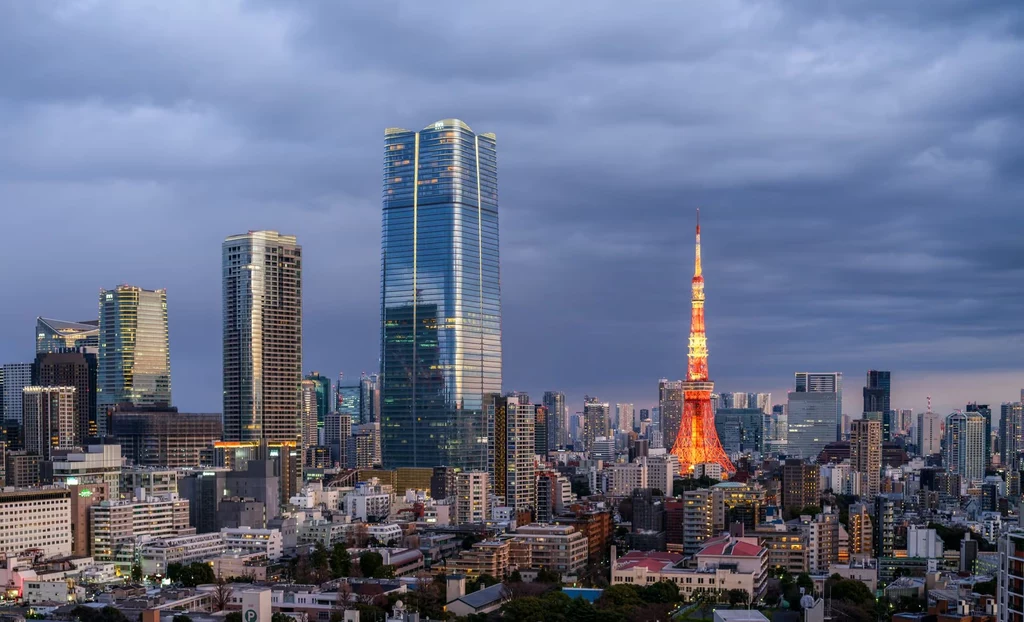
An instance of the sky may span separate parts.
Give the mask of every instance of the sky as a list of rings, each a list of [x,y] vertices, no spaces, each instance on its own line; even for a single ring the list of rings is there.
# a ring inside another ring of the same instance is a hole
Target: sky
[[[859,413],[866,369],[892,370],[894,407],[922,411],[930,394],[937,411],[1019,399],[1024,382],[1024,78],[1024,6],[1018,1],[655,1],[625,4],[609,1],[419,2],[81,0],[0,3],[0,225],[5,235],[0,283],[0,361],[30,361],[35,316],[95,319],[99,290],[123,283],[167,289],[174,401],[181,410],[221,411],[220,243],[225,236],[257,228],[297,235],[304,251],[304,368],[351,378],[378,368],[381,195],[384,128],[418,128],[453,116],[498,137],[504,364],[506,390],[563,390],[578,411],[584,394],[643,407],[656,404],[658,378],[684,376],[695,208],[701,208],[711,376],[720,391],[770,391],[782,403],[795,371],[843,371],[846,413]]]

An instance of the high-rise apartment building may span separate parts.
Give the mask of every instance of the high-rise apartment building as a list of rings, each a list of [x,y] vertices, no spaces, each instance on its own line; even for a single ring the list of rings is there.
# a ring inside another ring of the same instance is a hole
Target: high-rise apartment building
[[[166,289],[149,290],[129,285],[119,285],[111,290],[101,290],[99,296],[99,343],[97,389],[97,405],[100,413],[104,413],[116,404],[130,404],[136,406],[168,407],[171,403],[171,377]],[[105,418],[100,416],[100,434],[107,432],[102,426]]]
[[[983,417],[976,412],[966,413],[957,412],[949,415],[946,419],[945,442],[945,465],[948,472],[959,476],[962,483],[980,483],[985,475],[984,438],[985,422]]]
[[[583,440],[586,451],[592,451],[595,439],[599,437],[610,437],[610,408],[608,402],[600,402],[597,398],[586,396],[585,398],[583,415],[584,421]]]
[[[265,441],[269,443],[297,443],[301,437],[301,422],[297,415],[301,412],[302,344],[302,253],[295,237],[272,231],[252,231],[228,237],[222,245],[223,289],[223,405],[225,441]]]
[[[939,454],[941,450],[942,432],[942,427],[945,419],[939,414],[932,412],[929,399],[929,406],[926,412],[919,414],[916,428],[918,454],[925,457]]]
[[[385,133],[382,245],[381,421],[384,461],[388,467],[429,467],[445,465],[481,471],[488,465],[486,396],[501,393],[502,361],[496,140],[494,134],[476,134],[465,122],[446,118],[418,131],[390,128]]]
[[[33,386],[70,386],[76,388],[76,412],[77,418],[74,429],[74,444],[83,444],[86,439],[97,435],[100,425],[97,420],[97,359],[95,354],[84,349],[76,351],[69,350],[53,353],[38,353],[33,365],[32,382]]]
[[[302,453],[304,464],[311,465],[312,457],[310,449],[318,444],[319,428],[318,424],[317,381],[303,379],[300,383],[301,409],[299,414]]]
[[[788,393],[787,416],[787,452],[789,456],[805,459],[815,459],[826,444],[839,439],[841,430],[842,399],[841,386],[841,373],[814,373],[800,372],[795,375],[795,391]]]
[[[1019,471],[1021,467],[1021,454],[1024,450],[1024,410],[1020,401],[1012,403],[1003,403],[1000,408],[1001,414],[999,429],[1000,451],[1000,462],[1010,470]]]
[[[327,414],[333,411],[334,405],[334,396],[332,392],[332,382],[330,378],[322,375],[318,371],[314,371],[304,377],[304,379],[315,383],[315,389],[317,420],[318,427],[322,428],[324,424],[324,420]]]
[[[986,466],[991,462],[992,453],[992,431],[993,427],[992,422],[992,409],[986,404],[979,404],[976,402],[971,402],[966,405],[965,412],[972,413],[976,413],[983,417],[984,421],[984,458]]]
[[[2,369],[3,391],[3,409],[4,419],[10,421],[17,421],[20,425],[23,419],[22,400],[23,389],[32,385],[32,363],[11,363],[4,364]]]
[[[548,409],[548,436],[549,450],[552,450],[569,445],[567,412],[564,392],[546,391],[543,396],[543,405]]]
[[[123,501],[105,501],[89,508],[92,525],[92,552],[97,561],[112,562],[123,571],[129,571],[138,558],[139,548],[147,535],[155,538],[193,534],[196,529],[189,527],[189,501],[172,495],[165,497]]]
[[[869,370],[867,373],[866,384],[863,390],[863,413],[877,412],[882,414],[882,426],[883,440],[890,441],[897,427],[894,423],[893,418],[894,413],[891,409],[891,375],[889,371]]]
[[[90,320],[82,322],[74,322],[38,317],[37,316],[35,337],[36,341],[36,353],[56,353],[68,349],[86,348],[95,353],[99,346],[99,320]]]
[[[456,516],[459,524],[481,523],[490,519],[489,478],[487,472],[479,472],[463,471],[456,474]]]
[[[848,515],[849,555],[864,555],[871,556],[874,550],[872,537],[873,531],[871,516],[871,509],[866,503],[855,503],[850,506]]]
[[[851,422],[850,448],[852,469],[861,479],[860,495],[867,499],[871,499],[880,492],[880,486],[882,451],[883,422],[879,420],[867,419],[860,419]]]
[[[548,437],[549,430],[548,421],[550,414],[547,408],[540,404],[533,405],[534,413],[534,454],[546,458],[548,454],[548,448],[550,444]]]
[[[820,496],[819,485],[819,468],[817,464],[810,464],[798,459],[786,459],[782,471],[782,506],[787,509],[799,509],[809,506],[818,505]]]
[[[670,450],[677,437],[683,414],[684,404],[683,381],[672,381],[662,378],[659,382],[659,405],[658,409],[659,417],[657,421],[666,447]]]
[[[528,403],[524,404],[514,397],[493,396],[489,410],[489,419],[494,421],[493,440],[493,467],[491,480],[495,494],[505,499],[505,505],[521,510],[531,508],[535,501],[534,448],[535,444],[534,431],[535,407]]]
[[[624,404],[616,404],[616,430],[620,432],[627,433],[633,430],[634,408],[633,404],[626,403]]]
[[[30,386],[23,389],[23,426],[26,451],[40,456],[45,460],[50,460],[54,449],[72,449],[75,445],[75,427],[78,420],[76,393],[75,387],[44,387]]]

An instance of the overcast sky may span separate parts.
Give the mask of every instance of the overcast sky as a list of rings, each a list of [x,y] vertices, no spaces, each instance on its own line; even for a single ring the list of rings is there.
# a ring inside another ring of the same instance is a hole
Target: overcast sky
[[[684,375],[695,206],[702,210],[711,376],[720,391],[771,391],[781,403],[796,371],[844,371],[846,412],[857,413],[866,369],[892,369],[895,407],[923,410],[927,394],[945,412],[972,399],[994,403],[1017,399],[1024,384],[1024,146],[1024,4],[1013,1],[890,0],[755,2],[549,2],[122,1],[0,3],[0,224],[4,232],[0,356],[5,363],[32,359],[34,317],[96,318],[98,288],[124,283],[168,290],[174,399],[183,410],[221,411],[220,242],[227,235],[265,227],[297,235],[304,248],[305,368],[335,376],[377,369],[379,332],[380,204],[384,128],[418,128],[451,116],[498,137],[505,389],[565,391],[578,410],[584,393],[650,407],[656,400],[657,378]]]

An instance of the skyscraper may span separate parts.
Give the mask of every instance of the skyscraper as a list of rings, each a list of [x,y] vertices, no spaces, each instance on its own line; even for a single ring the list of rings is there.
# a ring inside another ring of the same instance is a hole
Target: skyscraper
[[[32,373],[32,385],[43,387],[75,387],[75,411],[76,419],[73,429],[73,444],[83,444],[87,438],[96,436],[101,426],[97,420],[97,360],[95,354],[83,351],[66,350],[62,352],[37,354]]]
[[[48,387],[28,386],[23,389],[25,449],[31,454],[39,455],[44,460],[50,460],[54,449],[69,449],[75,446],[74,434],[77,418],[75,394],[75,387]]]
[[[986,466],[991,462],[992,453],[991,443],[992,439],[992,409],[986,404],[979,404],[976,402],[971,402],[966,405],[965,412],[972,413],[977,413],[983,417],[985,425],[984,428],[984,458]]]
[[[585,396],[583,417],[584,423],[583,439],[585,450],[589,452],[593,449],[594,440],[599,437],[610,437],[610,408],[608,402],[600,402],[597,398]]]
[[[332,393],[332,382],[330,378],[322,375],[318,371],[314,371],[304,377],[304,379],[316,383],[315,389],[317,422],[319,427],[323,427],[326,414],[331,413],[334,406],[334,397]]]
[[[84,347],[98,349],[99,345],[99,320],[91,320],[80,322],[74,322],[37,317],[36,326],[36,353],[55,353],[65,349],[74,349]]]
[[[378,422],[380,410],[380,394],[378,378],[376,374],[369,375],[362,373],[360,379],[360,419],[365,423],[373,423]]]
[[[1020,402],[1004,403],[1001,406],[1000,435],[1000,462],[1010,470],[1019,471],[1021,467],[1020,455],[1024,450],[1024,408]]]
[[[383,184],[381,339],[381,426],[384,464],[389,467],[453,466],[476,471],[488,468],[486,396],[501,393],[502,361],[496,142],[494,134],[475,134],[467,124],[453,118],[435,122],[419,132],[394,128],[386,129]]]
[[[897,427],[892,420],[891,401],[891,375],[889,371],[868,370],[866,384],[863,390],[863,413],[877,412],[882,414],[882,433],[884,441],[891,441],[894,429]]]
[[[3,365],[3,411],[5,420],[16,421],[20,424],[23,420],[23,389],[31,384],[33,363],[10,363]]]
[[[787,452],[789,456],[807,459],[815,458],[825,445],[840,438],[842,408],[841,373],[817,373],[797,372],[795,376],[795,391],[789,393],[786,412],[788,428],[787,439]]]
[[[302,435],[299,415],[302,410],[300,387],[302,376],[302,294],[301,290],[302,254],[296,238],[273,231],[251,231],[244,234],[228,236],[222,246],[223,284],[223,403],[225,441],[265,441],[269,443],[297,443]]]
[[[851,467],[860,477],[861,485],[859,495],[870,500],[880,492],[880,482],[882,454],[882,421],[874,419],[860,419],[851,421],[850,451],[851,455]]]
[[[657,409],[657,414],[654,418],[654,422],[658,424],[663,436],[666,445],[671,446],[677,436],[684,409],[683,382],[660,379],[659,384],[659,405]]]
[[[314,461],[310,449],[318,444],[318,383],[313,380],[303,379],[300,383],[301,405],[300,422],[301,445],[303,452],[303,463],[311,466]]]
[[[103,414],[116,404],[130,404],[137,406],[168,407],[171,403],[171,378],[166,289],[146,290],[132,285],[119,285],[111,290],[101,290],[99,297],[99,344],[97,390],[97,408]],[[100,416],[100,435],[105,433],[105,416]]]
[[[980,483],[985,475],[984,445],[983,438],[985,426],[984,418],[976,412],[965,413],[957,412],[949,415],[946,420],[945,441],[945,466],[948,472],[960,476],[961,484]]]
[[[553,450],[559,447],[564,447],[569,444],[568,433],[568,415],[565,403],[565,396],[563,392],[546,391],[543,396],[543,404],[548,410],[548,437],[549,449]]]
[[[628,432],[633,430],[634,404],[616,404],[617,418],[617,425],[616,429],[620,432]]]
[[[679,472],[683,475],[692,475],[697,464],[714,463],[721,467],[723,473],[734,474],[736,469],[723,449],[716,430],[711,402],[714,385],[709,379],[708,366],[708,352],[705,328],[705,309],[704,279],[702,275],[700,227],[698,210],[695,241],[695,268],[691,283],[691,318],[688,354],[687,381],[681,385],[684,402],[682,416],[675,436],[665,436],[665,444],[672,447],[671,453],[679,459]]]

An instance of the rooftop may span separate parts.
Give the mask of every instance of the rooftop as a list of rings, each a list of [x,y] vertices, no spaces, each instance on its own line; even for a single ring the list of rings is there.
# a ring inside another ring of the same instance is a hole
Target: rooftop
[[[762,547],[754,543],[734,539],[729,536],[724,536],[718,539],[709,540],[701,551],[696,554],[699,556],[722,556],[745,557],[757,557],[767,550]]]

